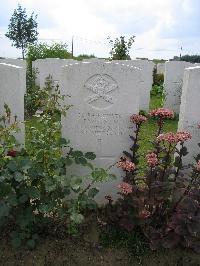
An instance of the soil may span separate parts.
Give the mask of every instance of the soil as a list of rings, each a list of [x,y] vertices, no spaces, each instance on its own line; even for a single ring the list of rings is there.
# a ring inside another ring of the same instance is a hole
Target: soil
[[[46,238],[41,240],[36,249],[31,251],[24,247],[16,250],[11,247],[9,240],[4,237],[0,240],[0,266],[76,266],[74,265],[83,266],[127,266],[131,265],[156,266],[200,266],[200,256],[190,251],[180,249],[155,252],[150,251],[139,259],[134,258],[130,256],[127,250],[123,249],[105,248],[100,246],[96,243],[85,238],[72,238],[58,239],[51,237]]]

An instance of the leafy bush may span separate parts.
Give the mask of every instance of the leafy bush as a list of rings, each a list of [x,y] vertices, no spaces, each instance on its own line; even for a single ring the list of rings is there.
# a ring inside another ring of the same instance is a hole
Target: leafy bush
[[[151,92],[151,95],[161,97],[164,99],[164,89],[163,85],[164,81],[164,75],[162,74],[157,74],[156,69],[157,68],[154,68],[153,73],[153,84]]]
[[[16,142],[14,135],[18,130],[16,119],[12,123],[11,112],[6,105],[6,113],[0,120],[0,208],[0,226],[2,227],[7,224],[12,224],[12,228],[11,237],[13,246],[18,247],[25,242],[30,248],[34,248],[41,232],[45,232],[51,222],[58,221],[63,224],[70,233],[75,233],[78,229],[78,225],[84,221],[84,214],[86,210],[95,210],[96,204],[94,198],[99,189],[94,186],[96,182],[100,182],[106,180],[109,176],[108,171],[101,168],[95,168],[90,161],[95,159],[95,154],[91,152],[84,153],[73,149],[68,140],[63,139],[60,135],[61,124],[60,119],[60,114],[65,115],[70,106],[63,105],[63,100],[64,96],[60,95],[59,87],[54,88],[49,80],[48,87],[44,89],[44,96],[35,118],[35,125],[27,129],[27,137],[30,141],[26,143],[26,149],[21,149]],[[67,169],[72,164],[81,165],[88,168],[89,174],[85,177],[73,176]],[[64,156],[62,150],[64,148],[66,153]]]
[[[31,69],[32,61],[34,61],[37,59],[53,58],[57,58],[64,59],[71,58],[71,54],[68,52],[68,48],[66,44],[64,43],[54,43],[50,45],[49,45],[46,43],[39,43],[35,44],[30,44],[28,47],[28,49],[26,54],[26,58],[28,63],[28,65]]]
[[[130,59],[130,57],[129,53],[133,43],[134,43],[135,39],[134,41],[135,36],[131,36],[128,40],[128,41],[125,40],[125,36],[120,36],[119,38],[115,38],[114,42],[109,36],[108,38],[109,42],[112,47],[110,53],[112,61],[113,60],[125,60]]]
[[[120,198],[114,203],[111,196],[107,196],[108,203],[104,211],[104,223],[108,226],[117,226],[129,232],[142,231],[144,235],[148,238],[152,249],[156,249],[160,247],[168,248],[172,248],[180,244],[193,249],[197,252],[200,252],[200,207],[199,202],[200,198],[200,160],[200,156],[196,156],[197,163],[190,174],[186,174],[182,161],[184,156],[188,154],[185,142],[192,137],[189,132],[163,133],[163,126],[166,119],[173,119],[174,113],[168,109],[161,108],[151,111],[149,115],[154,119],[157,124],[158,129],[155,138],[152,142],[153,149],[146,155],[147,170],[144,176],[140,174],[138,165],[139,159],[139,135],[142,124],[148,119],[144,116],[140,115],[134,115],[130,118],[135,127],[135,136],[130,136],[132,143],[130,151],[123,151],[124,155],[116,165],[124,171],[123,182],[118,186]]]

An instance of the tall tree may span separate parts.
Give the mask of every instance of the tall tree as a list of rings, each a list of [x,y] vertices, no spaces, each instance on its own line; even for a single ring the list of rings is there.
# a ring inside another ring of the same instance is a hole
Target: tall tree
[[[134,41],[135,36],[130,37],[128,40],[129,41],[126,41],[124,36],[120,36],[120,38],[116,38],[114,41],[109,38],[109,42],[112,46],[110,53],[112,61],[113,60],[123,60],[130,59],[130,57],[129,52],[131,48]]]
[[[34,16],[34,12],[32,13],[30,17],[28,17],[26,13],[26,8],[22,9],[21,5],[18,5],[18,8],[14,10],[14,12],[10,20],[10,22],[8,26],[8,32],[4,35],[7,37],[11,40],[12,40],[12,46],[16,46],[14,47],[19,48],[22,50],[22,56],[24,60],[24,58],[25,52],[28,45],[28,44],[33,43],[37,40],[38,33],[37,30],[37,25],[36,18],[37,20],[37,15]]]

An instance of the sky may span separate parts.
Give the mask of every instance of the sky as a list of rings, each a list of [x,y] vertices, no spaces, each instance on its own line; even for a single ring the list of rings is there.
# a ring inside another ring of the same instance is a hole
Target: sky
[[[73,35],[74,43],[74,55],[83,54],[93,54],[98,57],[108,57],[111,47],[107,39],[108,35],[113,39],[122,35],[128,38],[134,35],[135,41],[131,49],[130,54],[131,58],[142,57],[151,59],[158,58],[167,59],[184,54],[200,54],[200,21],[199,17],[200,7],[200,0],[72,0],[0,0],[0,57],[11,57],[15,58],[21,56],[21,51],[11,46],[11,41],[5,37],[11,15],[19,3],[26,9],[28,14],[34,13],[38,15],[37,20],[38,23],[39,41],[48,43],[57,42],[63,42],[68,44],[69,50],[71,50],[71,40]]]

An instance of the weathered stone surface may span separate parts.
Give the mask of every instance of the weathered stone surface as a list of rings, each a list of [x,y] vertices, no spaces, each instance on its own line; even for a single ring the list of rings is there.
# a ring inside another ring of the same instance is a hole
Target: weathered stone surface
[[[184,74],[182,94],[179,118],[178,129],[180,131],[184,130],[185,131],[189,131],[192,135],[192,139],[186,143],[189,153],[184,159],[184,164],[189,164],[194,162],[194,157],[200,152],[200,148],[197,143],[200,143],[200,130],[198,127],[200,120],[200,96],[199,98],[200,92],[200,67],[192,67],[185,69]]]
[[[129,150],[131,142],[130,143],[129,135],[134,133],[130,123],[130,116],[134,113],[138,113],[139,109],[139,96],[140,70],[119,64],[108,62],[96,61],[98,62],[85,62],[63,67],[62,80],[63,80],[62,89],[62,94],[72,96],[65,102],[73,105],[68,112],[67,117],[62,117],[62,136],[70,140],[73,147],[84,152],[91,151],[95,153],[97,157],[94,163],[98,167],[108,167],[118,161],[124,150]],[[98,196],[98,201],[104,204],[104,195],[113,193],[120,181],[122,172],[114,167],[113,172],[117,174],[117,180],[100,185],[101,187],[101,192]],[[79,169],[79,174],[84,175],[83,169]],[[78,171],[76,167],[76,172]]]
[[[51,58],[47,58],[45,59],[38,59],[32,62],[32,66],[37,72],[36,84],[42,88],[45,86],[45,82],[47,77],[51,76],[53,80],[55,85],[60,85],[61,82],[60,81],[61,70],[64,65],[71,64],[77,61],[73,60],[74,59],[67,59]]]
[[[22,122],[24,121],[24,85],[26,81],[24,76],[23,69],[23,68],[16,66],[11,65],[2,63],[0,63],[0,115],[4,114],[4,102],[8,105],[11,110],[13,119],[14,119],[14,116],[17,116],[17,121]],[[16,136],[16,137],[19,142],[19,143],[24,144],[24,138],[25,140],[24,131],[24,124],[20,122],[20,127],[21,131]]]
[[[4,58],[6,59],[0,59],[0,63],[10,64],[11,65],[18,66],[22,68],[23,68],[23,77],[26,81],[26,75],[27,65],[26,60],[18,59],[8,58]],[[24,92],[26,92],[26,83],[24,83]]]
[[[152,87],[153,79],[153,72],[154,64],[152,61],[144,60],[114,60],[113,62],[121,63],[122,65],[126,65],[139,68],[141,69],[141,77],[139,86],[140,102],[139,108],[140,110],[144,110],[148,112],[149,110],[150,96],[150,92]]]
[[[165,70],[165,63],[158,63],[157,66],[157,74],[164,74]]]
[[[178,114],[180,109],[181,100],[182,88],[183,79],[184,71],[185,68],[192,66],[192,64],[188,62],[180,61],[170,61],[165,63],[164,85],[164,90],[165,96],[164,107],[171,109],[176,113]]]

